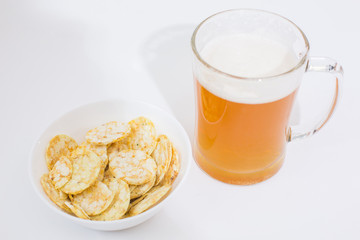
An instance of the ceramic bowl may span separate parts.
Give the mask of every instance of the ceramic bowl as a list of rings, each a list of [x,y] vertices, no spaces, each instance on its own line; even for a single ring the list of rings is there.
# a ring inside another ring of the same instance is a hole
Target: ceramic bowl
[[[184,129],[181,125],[172,115],[158,107],[144,102],[121,99],[116,99],[92,103],[77,108],[66,113],[48,126],[40,136],[33,146],[30,156],[29,163],[29,172],[31,181],[34,188],[41,201],[51,210],[64,219],[91,229],[107,231],[120,230],[135,226],[149,219],[153,216],[170,201],[186,178],[192,159],[191,147],[189,139]],[[172,190],[168,196],[156,205],[148,210],[136,216],[114,221],[94,221],[81,219],[66,213],[56,206],[47,196],[43,190],[40,182],[40,178],[43,174],[48,172],[45,159],[45,154],[46,148],[51,138],[58,134],[66,134],[74,138],[79,144],[85,140],[85,135],[88,130],[107,122],[116,120],[126,122],[139,116],[143,116],[152,120],[155,125],[158,134],[166,134],[172,142],[179,153],[181,161],[181,168],[178,176],[173,184]]]

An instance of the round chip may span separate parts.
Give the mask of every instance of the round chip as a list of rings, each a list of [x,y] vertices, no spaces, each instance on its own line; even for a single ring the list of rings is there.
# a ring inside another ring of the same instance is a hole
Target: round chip
[[[95,153],[101,158],[103,164],[108,162],[107,151],[107,147],[105,145],[101,145],[95,144],[85,141],[78,147],[84,147],[86,149]]]
[[[125,139],[115,142],[110,145],[107,150],[107,153],[110,159],[110,156],[114,155],[114,156],[118,155],[118,153],[124,150],[130,149],[129,148],[127,141],[128,141],[126,137]]]
[[[122,179],[129,184],[134,185],[140,185],[145,183],[149,181],[153,178],[156,173],[156,164],[154,160],[148,155],[144,152],[139,150],[134,150],[128,149],[130,150],[125,150],[119,153],[118,156],[112,156],[110,159],[109,168],[112,174],[118,179]]]
[[[109,170],[108,168],[105,172],[104,179],[103,178],[103,183],[106,184],[111,191],[114,192],[118,191],[119,180],[116,179]]]
[[[70,209],[65,205],[65,201],[69,200],[68,199],[68,195],[64,193],[60,190],[56,189],[55,188],[50,179],[48,175],[49,174],[45,174],[41,177],[40,181],[43,188],[46,194],[50,199],[53,202],[62,209],[69,213],[72,213]]]
[[[72,155],[73,169],[72,175],[70,180],[62,187],[62,191],[68,194],[78,194],[80,193],[93,184],[96,180],[99,174],[101,166],[101,160],[96,154],[91,151],[87,150],[83,148],[77,148]]]
[[[87,132],[86,136],[86,140],[92,143],[103,145],[106,145],[124,138],[130,133],[131,129],[129,124],[116,121],[112,121],[95,128]]]
[[[78,217],[80,218],[89,220],[90,218],[86,213],[81,207],[81,206],[76,203],[71,203],[68,201],[66,201],[65,204],[72,212],[73,213]]]
[[[171,188],[171,185],[161,185],[151,189],[148,193],[145,194],[143,198],[130,208],[128,213],[130,217],[141,213],[145,211],[156,204],[157,203],[168,193]]]
[[[117,180],[114,178],[110,177],[106,177],[104,178],[104,182],[115,195],[114,199],[111,205],[104,212],[99,215],[92,217],[92,220],[103,221],[108,221],[117,220],[122,218],[126,212],[128,208],[130,200],[130,193],[129,188],[127,183],[119,179]]]
[[[128,211],[126,215],[130,216],[129,215],[129,210],[134,206],[145,198],[146,194],[142,195],[141,197],[131,200],[130,205],[129,203]]]
[[[105,180],[111,178],[115,178],[109,169],[108,167],[105,171],[104,176],[104,177],[103,181],[106,185]]]
[[[100,214],[108,208],[112,202],[115,195],[105,184],[99,181],[96,181],[94,185],[91,186],[81,193],[73,196],[73,202],[76,203],[81,206],[81,208],[88,214],[86,215],[92,216]]]
[[[141,185],[131,185],[129,186],[130,190],[130,199],[134,199],[139,197],[143,195],[151,189],[154,185],[156,180],[156,176],[154,176],[153,179],[148,182]]]
[[[172,149],[172,159],[169,168],[164,177],[161,183],[162,184],[169,184],[171,185],[175,180],[179,172],[180,168],[180,164],[179,155],[177,151],[173,146]]]
[[[56,190],[57,189],[62,187],[70,180],[72,172],[72,164],[70,160],[66,157],[62,156],[55,164],[49,173],[49,177],[53,184]]]
[[[168,170],[172,157],[172,145],[169,139],[164,135],[160,135],[157,140],[157,144],[152,154],[152,156],[155,161],[157,165],[157,170],[156,174],[157,178],[155,184],[155,185],[159,184],[161,180],[162,180],[165,174]]]
[[[107,149],[106,145],[101,145],[89,143],[90,142],[85,141],[78,147],[83,147],[86,149],[91,151],[95,153],[99,156],[101,160],[101,164],[99,176],[98,176],[97,180],[102,181],[104,177],[104,175],[105,169],[108,163]]]
[[[145,152],[149,155],[151,154],[154,149],[156,145],[156,132],[155,127],[151,120],[148,119],[144,117],[139,117],[129,122],[130,126],[131,126],[131,130],[130,134],[128,138],[128,144],[131,149],[140,150],[141,150]]]
[[[46,153],[46,159],[47,165],[49,170],[51,170],[55,164],[60,158],[62,156],[69,157],[72,151],[76,149],[78,145],[74,139],[66,135],[60,134],[51,139],[47,148]]]
[[[97,179],[98,181],[102,181],[104,177],[104,173],[105,171],[106,165],[102,164],[100,167],[100,169],[99,174]]]

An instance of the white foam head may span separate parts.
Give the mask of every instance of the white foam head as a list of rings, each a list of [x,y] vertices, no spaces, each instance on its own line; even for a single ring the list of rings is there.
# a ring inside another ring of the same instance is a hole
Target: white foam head
[[[214,94],[229,101],[253,104],[271,102],[282,98],[290,94],[298,88],[306,64],[286,74],[281,74],[292,70],[298,64],[299,60],[290,47],[274,40],[260,35],[250,34],[230,34],[217,37],[206,43],[200,52],[201,58],[212,67],[226,74],[223,74],[202,64],[195,65],[195,74],[197,79],[201,85]],[[230,75],[237,76],[232,78]]]

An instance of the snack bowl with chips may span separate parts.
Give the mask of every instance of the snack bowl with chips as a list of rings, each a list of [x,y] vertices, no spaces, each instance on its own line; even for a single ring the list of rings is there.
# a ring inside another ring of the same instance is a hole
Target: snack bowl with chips
[[[107,231],[121,230],[135,226],[151,218],[174,196],[185,180],[192,160],[191,145],[187,134],[179,122],[170,114],[161,108],[144,102],[121,99],[112,99],[88,104],[74,109],[63,115],[48,126],[35,143],[31,152],[29,162],[29,173],[32,184],[39,197],[50,209],[63,218],[91,229]],[[126,176],[128,164],[129,156],[135,159],[130,164],[141,162],[145,170],[136,169],[136,172],[147,173],[140,176]],[[121,192],[128,203],[122,207],[127,209],[121,209],[121,203],[114,200],[114,195],[121,197],[114,189]],[[121,134],[126,134],[131,141],[126,142],[128,147],[124,150],[120,143],[125,140]],[[147,132],[133,133],[140,128],[145,129],[149,126],[153,127]],[[105,208],[90,208],[93,206],[101,202]],[[78,179],[91,179],[85,183],[78,184]],[[99,135],[112,131],[116,133],[104,137]],[[147,142],[152,134],[156,143]],[[103,162],[104,150],[107,150],[108,157]],[[103,196],[101,200],[92,198],[99,195]],[[173,164],[175,155],[178,165]],[[128,125],[132,127],[129,134]],[[176,172],[175,177],[170,171]],[[116,132],[119,128],[123,132]],[[154,162],[158,168],[154,169]]]

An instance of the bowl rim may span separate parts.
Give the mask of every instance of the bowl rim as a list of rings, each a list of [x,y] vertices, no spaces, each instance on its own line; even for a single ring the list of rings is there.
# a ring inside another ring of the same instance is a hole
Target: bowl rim
[[[45,126],[37,137],[33,144],[29,153],[28,162],[28,175],[30,179],[31,184],[39,198],[51,209],[55,212],[72,221],[75,221],[82,225],[87,224],[98,226],[118,224],[123,223],[137,222],[141,219],[146,217],[146,215],[150,216],[155,214],[178,190],[183,184],[189,173],[192,163],[192,159],[193,157],[191,144],[187,133],[184,128],[174,116],[169,112],[156,105],[148,103],[143,101],[118,97],[119,98],[109,98],[104,100],[94,101],[74,107],[58,116]],[[107,221],[96,221],[84,219],[79,218],[66,213],[46,199],[40,191],[35,182],[35,177],[32,170],[34,160],[33,155],[37,145],[41,138],[50,127],[57,121],[70,113],[75,112],[82,108],[97,104],[104,104],[108,102],[120,102],[125,103],[140,104],[144,105],[149,108],[154,108],[162,113],[166,116],[180,129],[185,141],[185,146],[188,151],[188,156],[182,156],[187,159],[188,163],[185,169],[184,168],[184,173],[177,186],[171,190],[167,196],[160,202],[154,206],[147,210],[135,216],[127,218],[117,220]]]

